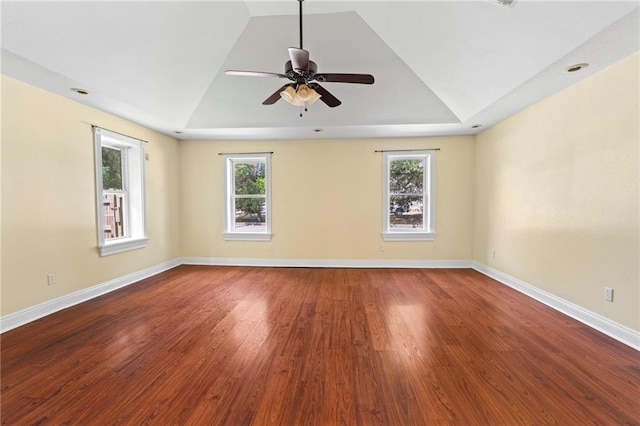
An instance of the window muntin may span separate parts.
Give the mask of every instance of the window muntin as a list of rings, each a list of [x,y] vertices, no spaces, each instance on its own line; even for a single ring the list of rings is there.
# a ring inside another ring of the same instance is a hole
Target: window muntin
[[[102,129],[94,127],[94,138],[96,157],[96,181],[98,237],[98,246],[101,256],[107,255],[146,246],[147,241],[145,225],[144,148],[142,141]]]
[[[225,224],[224,235],[225,239],[264,240],[269,240],[271,233],[270,192],[270,154],[238,154],[224,156],[225,172]]]
[[[424,240],[433,239],[434,235],[434,152],[430,150],[408,152],[384,152],[384,188],[383,239],[388,240]]]

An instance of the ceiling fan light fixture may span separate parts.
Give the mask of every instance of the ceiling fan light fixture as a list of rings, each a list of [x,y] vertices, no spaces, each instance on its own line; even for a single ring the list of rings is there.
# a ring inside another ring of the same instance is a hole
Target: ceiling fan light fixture
[[[302,84],[298,87],[297,94],[300,100],[310,105],[316,102],[321,96],[315,90],[304,84]]]
[[[304,84],[300,84],[297,90],[292,87],[293,86],[288,86],[283,90],[280,93],[281,98],[291,104],[295,106],[304,106],[311,105],[320,99],[321,95],[317,93],[314,89]]]
[[[281,98],[291,104],[295,104],[296,91],[294,90],[292,86],[288,86],[284,89],[280,93]]]

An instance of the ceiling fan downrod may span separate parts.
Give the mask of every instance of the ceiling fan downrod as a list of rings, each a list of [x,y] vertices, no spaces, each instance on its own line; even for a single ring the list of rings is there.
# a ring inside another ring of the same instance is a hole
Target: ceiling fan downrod
[[[299,4],[299,18],[300,38],[300,49],[303,49],[303,7],[302,5],[304,0],[298,0]]]

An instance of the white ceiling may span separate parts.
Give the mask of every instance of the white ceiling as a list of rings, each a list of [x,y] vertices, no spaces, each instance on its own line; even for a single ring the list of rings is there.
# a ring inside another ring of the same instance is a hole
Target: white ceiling
[[[368,137],[392,137],[475,133],[474,124],[483,124],[483,129],[635,52],[639,47],[639,1],[554,1],[518,0],[509,8],[489,0],[461,1],[342,1],[306,0],[304,4],[304,45],[321,72],[372,73],[376,79],[374,86],[327,83],[322,85],[342,101],[342,105],[332,109],[318,101],[300,118],[299,109],[281,101],[269,107],[260,103],[285,83],[279,79],[226,76],[225,69],[283,72],[288,56],[287,47],[299,45],[297,1],[172,1],[104,2],[2,1],[2,73],[182,139],[207,138],[241,139]],[[591,65],[579,73],[565,73],[564,68],[584,61]],[[89,90],[88,97],[70,91],[71,86]]]

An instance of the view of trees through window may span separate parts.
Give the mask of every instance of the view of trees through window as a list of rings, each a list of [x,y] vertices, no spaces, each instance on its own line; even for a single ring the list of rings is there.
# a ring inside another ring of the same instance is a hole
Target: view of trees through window
[[[102,149],[102,165],[103,187],[106,190],[111,189],[118,190],[122,190],[122,151],[119,149],[103,146]]]
[[[239,162],[234,164],[235,226],[237,230],[244,228],[250,227],[252,231],[258,230],[266,227],[266,181],[265,176],[266,164],[263,162]]]
[[[389,176],[389,223],[391,227],[398,228],[418,228],[422,229],[424,225],[424,203],[425,165],[423,159],[399,159],[390,161]]]
[[[104,235],[106,240],[125,236],[125,197],[123,185],[122,158],[123,151],[120,149],[102,146],[102,163],[103,195],[102,200]]]

